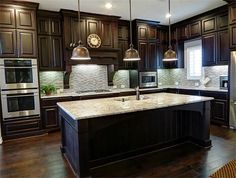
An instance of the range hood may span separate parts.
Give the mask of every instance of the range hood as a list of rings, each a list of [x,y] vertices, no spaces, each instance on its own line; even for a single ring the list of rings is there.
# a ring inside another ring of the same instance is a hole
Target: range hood
[[[120,49],[112,48],[88,48],[90,54],[91,60],[70,60],[70,58],[67,62],[68,65],[86,64],[90,64],[107,65],[114,64],[114,65],[118,64],[118,60]],[[71,47],[70,49],[66,49],[72,52],[73,49]]]

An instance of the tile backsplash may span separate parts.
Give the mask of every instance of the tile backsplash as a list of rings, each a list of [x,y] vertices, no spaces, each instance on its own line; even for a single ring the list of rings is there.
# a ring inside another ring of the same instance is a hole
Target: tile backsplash
[[[40,82],[40,86],[51,84],[55,85],[56,88],[62,88],[60,89],[64,88],[63,85],[63,78],[64,72],[57,72],[53,71],[50,71],[46,72],[40,72],[39,74]]]
[[[164,85],[175,85],[176,82],[178,82],[179,86],[187,86],[191,87],[195,85],[196,82],[199,82],[199,80],[187,80],[187,69],[159,69],[158,72],[158,83]],[[203,77],[207,77],[210,78],[210,82],[206,85],[209,87],[219,87],[219,76],[222,75],[228,75],[228,66],[226,65],[222,65],[224,66],[219,66],[203,67]]]
[[[109,87],[108,86],[107,65],[77,65],[76,66],[72,66],[72,72],[70,76],[70,89],[74,90],[75,91],[82,91],[93,90],[106,89]]]
[[[129,72],[128,70],[121,70],[117,71],[114,75],[113,80],[113,85],[116,86],[118,87],[116,88],[122,88],[123,85],[124,88],[128,88],[130,87]]]

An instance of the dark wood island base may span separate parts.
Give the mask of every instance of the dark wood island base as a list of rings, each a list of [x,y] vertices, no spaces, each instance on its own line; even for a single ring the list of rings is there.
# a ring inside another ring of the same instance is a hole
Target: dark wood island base
[[[207,148],[211,146],[211,141],[209,137],[210,133],[209,127],[210,121],[210,101],[204,101],[195,103],[156,109],[123,114],[77,120],[74,119],[61,108],[59,106],[59,111],[62,137],[61,150],[63,154],[67,159],[77,176],[82,177],[86,177],[90,175],[90,169],[104,164],[123,159],[127,159],[133,156],[136,156],[156,150],[167,147],[190,141],[202,147]]]

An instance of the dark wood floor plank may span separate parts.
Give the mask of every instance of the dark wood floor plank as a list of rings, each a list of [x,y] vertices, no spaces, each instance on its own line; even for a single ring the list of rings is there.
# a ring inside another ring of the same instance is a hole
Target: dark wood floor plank
[[[213,146],[209,149],[202,149],[190,143],[185,143],[169,149],[151,153],[144,156],[123,161],[97,168],[92,169],[92,177],[98,177],[108,178],[115,177],[124,177],[147,178],[151,177],[156,178],[202,178],[207,177],[226,163],[233,159],[236,159],[236,131],[230,130],[216,126],[211,126],[211,137]],[[75,177],[67,162],[61,154],[60,149],[60,133],[56,132],[41,137],[37,137],[6,142],[2,145],[0,145],[0,177],[4,178],[71,178]]]

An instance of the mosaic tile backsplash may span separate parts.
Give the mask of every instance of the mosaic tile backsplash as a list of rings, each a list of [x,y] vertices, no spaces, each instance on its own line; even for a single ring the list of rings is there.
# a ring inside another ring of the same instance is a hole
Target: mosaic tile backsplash
[[[113,85],[117,87],[118,88],[129,88],[130,86],[129,75],[129,71],[127,70],[121,70],[117,71],[114,75],[113,80]]]
[[[64,73],[62,72],[58,72],[51,71],[47,72],[40,72],[39,74],[40,82],[40,86],[51,84],[55,85],[56,88],[60,88],[60,89],[64,88],[63,85],[63,77]]]
[[[199,83],[201,82],[198,80],[187,80],[187,70],[185,69],[161,69],[159,70],[158,71],[158,83],[162,85],[175,85],[176,82],[178,82],[178,85],[181,86],[193,87],[197,81]],[[207,67],[203,67],[203,73],[204,77],[206,77],[210,78],[210,82],[205,86],[212,87],[219,87],[219,76],[222,75],[228,75],[228,66],[226,65],[222,65],[224,66],[217,66]]]
[[[70,76],[70,89],[74,90],[75,91],[80,91],[95,90],[106,89],[109,87],[108,86],[107,65],[77,65],[76,66],[72,66],[72,72]]]

